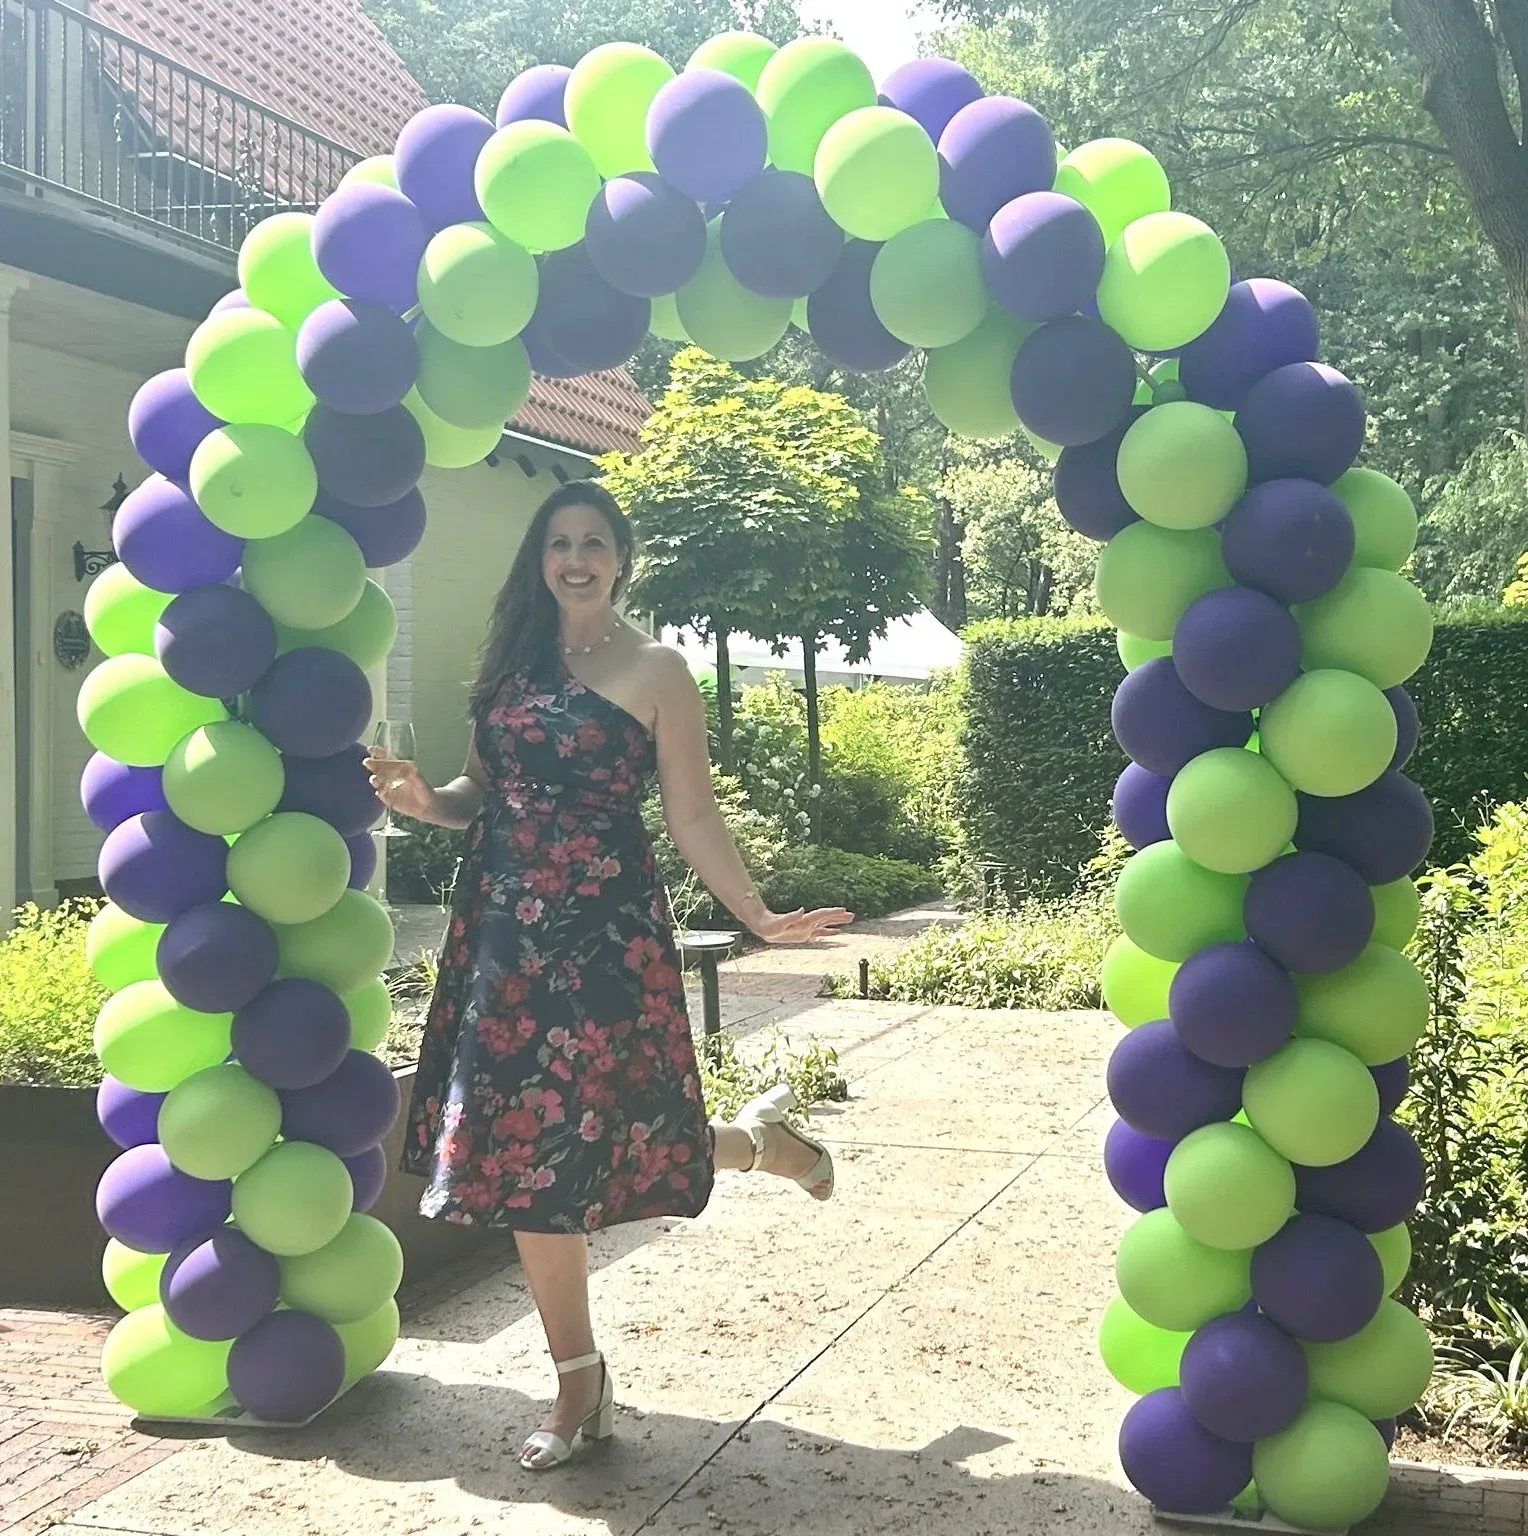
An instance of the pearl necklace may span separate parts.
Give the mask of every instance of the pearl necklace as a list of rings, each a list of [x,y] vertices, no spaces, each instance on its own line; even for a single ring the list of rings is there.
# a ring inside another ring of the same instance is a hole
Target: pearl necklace
[[[567,646],[563,647],[565,657],[571,657],[576,654],[592,655],[600,645],[608,645],[612,643],[615,637],[615,631],[613,630],[603,636],[601,640],[593,644],[581,647]]]

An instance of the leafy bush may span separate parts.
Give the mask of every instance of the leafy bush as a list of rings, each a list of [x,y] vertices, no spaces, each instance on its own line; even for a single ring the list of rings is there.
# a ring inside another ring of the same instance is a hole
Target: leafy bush
[[[939,895],[939,879],[922,867],[903,861],[863,855],[831,847],[802,846],[783,851],[772,873],[760,882],[761,893],[775,911],[843,906],[862,918],[882,917]]]
[[[410,821],[407,837],[387,839],[387,893],[393,902],[448,906],[454,888],[458,863],[462,852],[464,834],[460,831]]]
[[[98,1080],[102,1072],[94,1052],[93,1034],[96,1017],[108,995],[91,973],[85,959],[86,932],[98,904],[72,901],[50,911],[29,904],[15,913],[15,926],[0,938],[0,1082],[89,1086]]]
[[[725,1123],[734,1120],[739,1111],[748,1103],[783,1082],[789,1086],[801,1111],[801,1118],[808,1118],[812,1107],[829,1102],[842,1102],[848,1098],[848,1083],[840,1070],[837,1052],[815,1043],[798,1052],[776,1034],[757,1063],[743,1059],[734,1036],[725,1032],[709,1040],[700,1054],[703,1092],[708,1115]]]
[[[810,833],[809,805],[814,796],[809,771],[804,701],[796,695],[782,675],[774,673],[766,683],[745,689],[734,718],[733,772],[753,809],[781,828],[788,838],[804,840]]]

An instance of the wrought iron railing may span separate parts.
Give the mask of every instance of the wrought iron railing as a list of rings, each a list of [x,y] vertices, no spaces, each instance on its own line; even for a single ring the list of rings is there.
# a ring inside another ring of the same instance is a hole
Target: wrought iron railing
[[[0,0],[0,178],[38,190],[57,188],[97,206],[126,213],[201,245],[236,251],[249,228],[276,211],[316,209],[360,155],[56,0]]]

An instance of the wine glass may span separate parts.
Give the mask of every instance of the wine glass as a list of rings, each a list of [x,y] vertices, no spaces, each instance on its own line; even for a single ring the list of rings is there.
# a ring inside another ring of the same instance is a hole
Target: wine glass
[[[374,749],[387,757],[411,764],[415,755],[415,734],[411,723],[407,721],[382,720],[377,723],[372,742]],[[377,835],[385,837],[405,837],[412,834],[394,823],[392,808],[388,805],[383,825],[377,829]],[[385,786],[390,790],[398,788],[405,780],[401,778]],[[386,764],[379,764],[384,770]]]

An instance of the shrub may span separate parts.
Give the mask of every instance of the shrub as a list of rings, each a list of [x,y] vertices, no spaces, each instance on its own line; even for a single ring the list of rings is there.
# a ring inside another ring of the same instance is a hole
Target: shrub
[[[745,689],[734,719],[733,774],[743,788],[752,807],[782,829],[788,838],[805,840],[810,832],[809,804],[814,797],[809,771],[804,701],[797,696],[782,675],[774,673],[766,683]]]
[[[815,1043],[798,1052],[776,1034],[758,1062],[743,1059],[734,1036],[725,1032],[709,1040],[700,1054],[703,1092],[708,1115],[723,1122],[731,1122],[745,1105],[781,1083],[789,1085],[803,1119],[808,1117],[813,1106],[847,1100],[850,1086],[840,1070],[837,1052]]]
[[[844,906],[861,918],[883,917],[939,895],[939,881],[929,871],[911,863],[850,852],[832,847],[802,846],[785,850],[771,874],[760,883],[760,892],[775,911],[785,911]]]
[[[93,1042],[94,1023],[107,994],[90,972],[85,956],[86,932],[98,906],[89,902],[70,902],[50,911],[28,905],[15,913],[15,926],[0,938],[0,1082],[92,1086],[102,1075]]]
[[[449,905],[464,841],[464,832],[432,825],[410,822],[407,837],[388,839],[386,845],[388,895],[393,902],[432,905]]]

